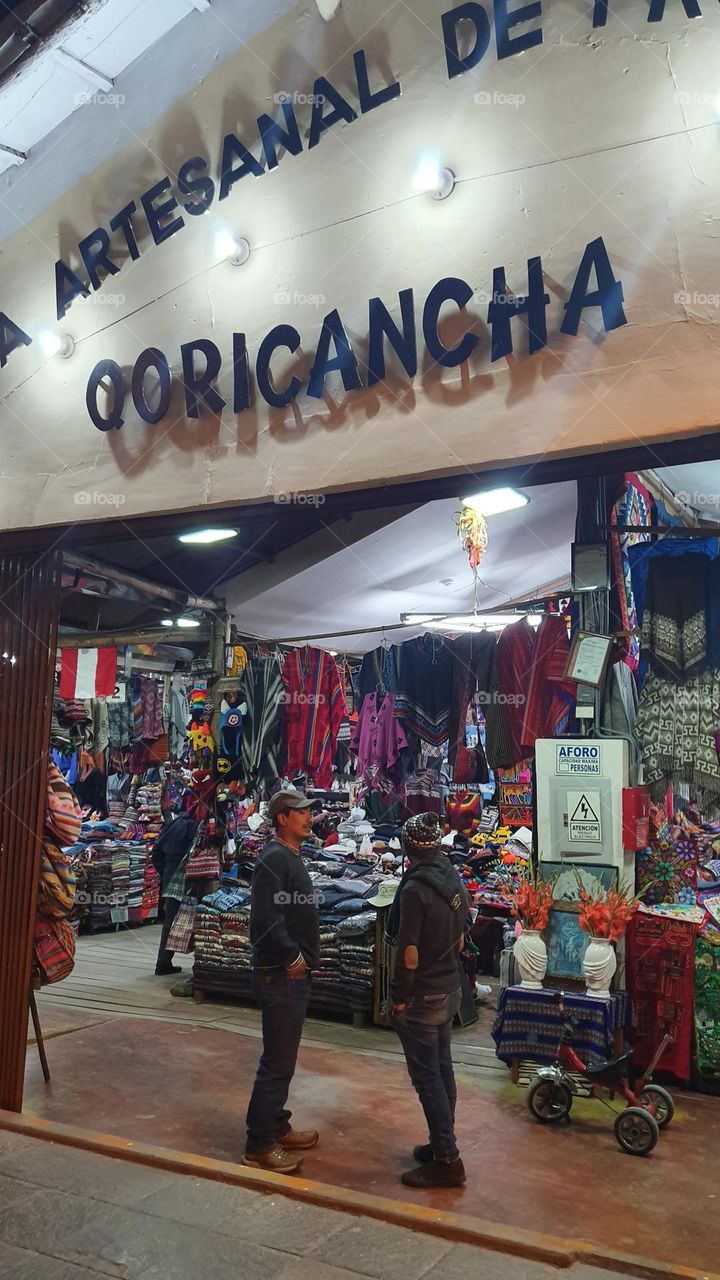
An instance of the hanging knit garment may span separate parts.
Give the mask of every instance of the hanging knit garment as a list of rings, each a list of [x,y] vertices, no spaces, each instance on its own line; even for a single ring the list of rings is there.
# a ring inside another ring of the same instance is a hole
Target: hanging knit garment
[[[465,745],[465,736],[468,709],[473,696],[478,692],[480,706],[484,709],[488,704],[494,676],[496,637],[492,632],[478,634],[472,633],[460,637],[450,643],[453,659],[451,714],[449,724],[449,749],[448,756],[451,767],[455,768],[457,749]]]
[[[486,712],[487,730],[487,760],[492,768],[505,767],[518,763],[530,754],[538,737],[554,737],[562,733],[574,714],[575,684],[562,679],[569,653],[569,643],[564,619],[558,615],[544,615],[536,634],[526,618],[504,628],[497,643],[494,686]]]
[[[642,656],[648,658],[650,668],[661,676],[677,680],[683,680],[697,673],[706,664],[706,624],[705,617],[707,561],[703,556],[690,555],[675,559],[654,558],[649,565],[642,633]]]
[[[405,642],[399,647],[398,666],[398,690],[395,706],[395,715],[402,719],[406,728],[416,733],[421,739],[434,745],[440,745],[448,739],[452,695],[453,669],[453,655],[449,644],[438,636],[428,633],[421,637]]]
[[[317,648],[304,647],[288,654],[282,670],[282,678],[285,688],[285,717],[287,752],[287,769],[290,774],[308,772],[319,787],[328,788],[333,784],[333,759],[336,750],[338,733],[345,714],[345,698],[337,665],[331,654]]]
[[[245,779],[255,786],[259,781],[272,782],[278,777],[280,747],[282,742],[284,690],[279,661],[275,656],[254,658],[247,666],[244,675],[243,693],[247,706],[247,715],[243,727],[241,746],[241,761]]]
[[[646,780],[654,796],[662,799],[668,780],[687,783],[701,801],[709,801],[720,797],[720,766],[715,741],[717,710],[720,705],[720,671],[702,671],[679,684],[650,670],[644,683],[640,699],[637,724],[637,734],[643,758]]]

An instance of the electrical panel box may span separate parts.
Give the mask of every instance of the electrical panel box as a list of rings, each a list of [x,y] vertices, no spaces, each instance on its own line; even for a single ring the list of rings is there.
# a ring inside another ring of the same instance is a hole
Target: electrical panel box
[[[628,744],[622,739],[560,738],[539,740],[536,744],[538,852],[540,861],[564,862],[618,867],[621,880],[634,880],[634,849],[624,849],[623,792],[628,786]]]

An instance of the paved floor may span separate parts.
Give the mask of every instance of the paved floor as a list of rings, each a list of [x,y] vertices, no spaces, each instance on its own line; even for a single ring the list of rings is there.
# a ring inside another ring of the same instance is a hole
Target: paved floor
[[[611,1115],[597,1102],[576,1100],[571,1126],[539,1126],[527,1113],[523,1091],[510,1083],[508,1074],[459,1067],[458,1138],[468,1174],[465,1189],[417,1192],[400,1185],[399,1173],[410,1165],[412,1143],[425,1139],[421,1112],[403,1064],[373,1053],[303,1046],[290,1099],[300,1125],[321,1128],[324,1141],[304,1158],[303,1174],[314,1181],[561,1237],[709,1271],[720,1271],[717,1260],[717,1153],[720,1148],[720,1101],[697,1096],[679,1096],[676,1117],[649,1159],[624,1155],[614,1140]],[[258,1056],[258,1040],[212,1027],[119,1018],[53,1039],[49,1046],[53,1082],[46,1087],[32,1052],[28,1064],[25,1112],[48,1120],[88,1128],[146,1144],[238,1163],[244,1150],[244,1117]]]
[[[209,997],[203,1005],[171,996],[170,989],[179,980],[155,977],[153,973],[161,926],[147,926],[79,938],[75,969],[68,979],[39,993],[38,1002],[45,1038],[52,1038],[120,1016],[217,1028],[258,1039],[260,1033],[260,1019],[257,1009]],[[371,1026],[356,1030],[347,1020],[310,1017],[305,1024],[305,1044],[374,1052],[398,1061],[402,1055],[397,1038],[388,1030]],[[497,1061],[489,1032],[494,1018],[494,997],[481,1007],[479,1022],[455,1034],[456,1059],[469,1067],[482,1067],[504,1075],[505,1070]],[[192,972],[192,957],[175,956],[187,974]],[[481,979],[497,987],[496,979]]]
[[[155,1170],[0,1131],[0,1275],[3,1280],[91,1280],[99,1275],[132,1280],[261,1280],[357,1280],[362,1277],[391,1280],[523,1280],[613,1280],[614,1273],[578,1265],[560,1273],[549,1266],[446,1241],[395,1226],[227,1186]]]

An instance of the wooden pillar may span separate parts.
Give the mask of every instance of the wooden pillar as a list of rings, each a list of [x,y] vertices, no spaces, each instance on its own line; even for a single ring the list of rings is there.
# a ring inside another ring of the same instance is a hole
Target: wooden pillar
[[[27,1035],[32,947],[43,823],[60,591],[60,556],[55,550],[20,553],[0,551],[0,1109],[21,1111]]]

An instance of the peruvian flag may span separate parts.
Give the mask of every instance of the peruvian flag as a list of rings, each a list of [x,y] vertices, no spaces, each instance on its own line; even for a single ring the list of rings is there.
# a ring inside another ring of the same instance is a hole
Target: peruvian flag
[[[61,668],[59,688],[59,696],[66,701],[81,699],[93,699],[113,695],[116,686],[117,646],[98,649],[75,649],[61,648]]]

